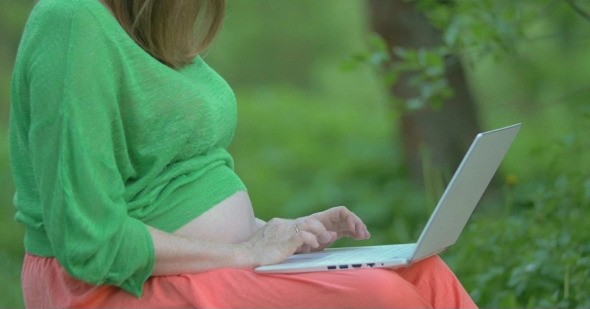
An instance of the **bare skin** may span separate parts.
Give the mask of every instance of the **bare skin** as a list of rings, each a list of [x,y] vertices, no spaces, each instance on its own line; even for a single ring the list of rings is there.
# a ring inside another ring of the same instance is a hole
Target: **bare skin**
[[[344,206],[336,207],[298,219],[275,219],[265,222],[254,217],[249,197],[243,191],[235,194],[179,229],[173,235],[148,226],[154,245],[156,258],[153,275],[171,275],[200,272],[217,268],[249,268],[281,262],[294,253],[322,250],[341,237],[351,237],[355,239],[368,239],[370,235],[364,223]]]
[[[173,234],[203,239],[216,242],[231,243],[239,243],[244,241],[250,237],[259,227],[259,223],[256,221],[250,199],[246,191],[239,191],[210,209],[206,212],[180,228]]]

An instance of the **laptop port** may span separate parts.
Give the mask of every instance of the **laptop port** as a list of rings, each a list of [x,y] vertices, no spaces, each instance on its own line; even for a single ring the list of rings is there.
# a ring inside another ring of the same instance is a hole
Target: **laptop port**
[[[339,268],[342,269],[348,269],[348,265],[340,265]]]
[[[358,268],[362,267],[362,264],[352,264],[353,269],[354,268]]]
[[[329,270],[333,270],[337,268],[336,266],[327,266],[328,271]]]
[[[375,265],[375,263],[367,263],[367,266],[370,267],[374,267]]]

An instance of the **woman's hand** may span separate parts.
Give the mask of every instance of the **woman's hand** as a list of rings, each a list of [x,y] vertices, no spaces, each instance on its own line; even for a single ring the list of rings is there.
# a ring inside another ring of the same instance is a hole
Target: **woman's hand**
[[[343,237],[351,237],[358,240],[361,240],[370,238],[370,234],[366,226],[358,216],[343,206],[337,206],[321,212],[315,213],[309,216],[297,219],[296,223],[299,229],[312,232],[318,239],[320,246],[314,247],[304,244],[297,249],[296,253],[304,253],[312,251],[319,251],[332,245],[333,242]]]
[[[303,246],[311,248],[317,248],[321,246],[316,235],[310,231],[302,230],[296,225],[295,220],[291,220],[274,218],[256,231],[249,239],[244,242],[239,244],[242,250],[242,256],[249,260],[247,264],[253,267],[264,265],[279,263],[285,260],[299,248]]]
[[[343,206],[339,206],[294,220],[280,219],[276,218],[269,221],[261,227],[247,240],[240,244],[243,257],[249,259],[247,264],[254,267],[282,262],[294,253],[300,253],[323,250],[328,247],[335,241],[343,237],[351,237],[358,240],[367,239],[370,235],[366,226],[359,217]]]

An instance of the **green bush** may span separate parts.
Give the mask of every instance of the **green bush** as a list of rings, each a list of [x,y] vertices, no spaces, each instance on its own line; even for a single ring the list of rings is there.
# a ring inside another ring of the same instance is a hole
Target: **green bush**
[[[476,302],[482,307],[573,308],[590,308],[590,299],[587,293],[590,289],[590,244],[586,227],[590,219],[590,169],[570,169],[571,172],[552,174],[552,171],[564,171],[573,162],[577,162],[588,151],[576,151],[572,143],[558,150],[546,151],[548,157],[562,158],[549,170],[540,171],[538,180],[531,180],[521,183],[510,180],[505,189],[506,201],[502,212],[489,211],[478,214],[465,232],[460,246],[452,249],[446,257]]]

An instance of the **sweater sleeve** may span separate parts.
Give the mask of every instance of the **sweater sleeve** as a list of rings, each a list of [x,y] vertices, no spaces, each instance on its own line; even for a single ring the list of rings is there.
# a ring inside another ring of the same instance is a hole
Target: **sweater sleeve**
[[[71,8],[55,7],[37,8],[31,26],[35,28],[29,46],[35,46],[27,66],[27,80],[29,84],[30,120],[28,147],[43,210],[43,222],[53,251],[58,261],[73,277],[95,285],[113,285],[118,286],[137,296],[141,296],[143,284],[152,273],[155,255],[151,237],[145,224],[127,214],[127,206],[124,198],[125,181],[120,170],[125,163],[125,135],[119,107],[118,82],[124,62],[118,54],[116,43],[102,32],[100,23],[92,18],[92,13],[76,7],[74,2]]]

